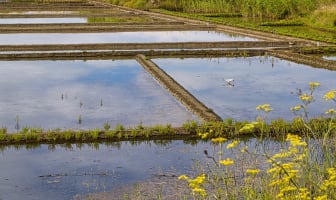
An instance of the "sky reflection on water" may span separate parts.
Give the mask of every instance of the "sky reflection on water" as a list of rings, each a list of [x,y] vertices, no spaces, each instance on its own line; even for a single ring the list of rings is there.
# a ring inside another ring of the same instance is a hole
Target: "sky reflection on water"
[[[47,24],[64,23],[87,23],[87,18],[78,18],[72,17],[74,18],[68,17],[70,18],[0,18],[0,24]]]
[[[227,41],[256,41],[256,39],[251,38],[247,37],[234,35],[221,32],[207,31],[152,31],[150,32],[124,32],[102,33],[45,33],[23,34],[0,34],[0,45],[29,44],[75,44],[110,43],[140,43],[163,42],[204,42]]]
[[[15,120],[18,115],[20,128],[26,127],[61,128],[87,129],[102,128],[104,123],[108,122],[112,128],[117,124],[122,124],[126,126],[135,126],[142,122],[144,125],[163,124],[169,123],[175,126],[180,126],[184,121],[197,119],[188,111],[165,90],[134,60],[121,60],[115,61],[107,60],[77,61],[0,61],[0,73],[2,77],[0,81],[0,126],[7,127],[9,132],[15,131]],[[82,122],[78,120],[80,115]]]
[[[58,200],[69,199],[78,194],[82,195],[90,193],[107,191],[128,184],[134,184],[142,181],[151,180],[155,175],[162,174],[174,174],[177,176],[181,174],[192,174],[192,168],[195,167],[195,160],[200,161],[205,167],[205,163],[213,164],[212,160],[205,157],[203,152],[206,148],[211,156],[219,152],[208,142],[187,142],[180,140],[173,141],[159,141],[135,142],[135,145],[128,142],[118,142],[107,144],[98,144],[46,145],[42,145],[38,147],[26,149],[22,146],[18,149],[11,147],[5,147],[1,152],[0,157],[1,161],[0,170],[0,199],[21,199],[30,200],[41,199]],[[223,157],[229,156],[233,159],[237,159],[234,155],[245,145],[251,146],[251,152],[255,150],[261,152],[261,146],[267,148],[272,147],[269,153],[279,148],[279,145],[275,145],[271,142],[264,140],[266,146],[257,144],[258,140],[250,138],[239,144],[236,150],[228,150],[224,152]],[[248,162],[247,157],[241,162]],[[251,164],[257,161],[255,160],[250,162]],[[263,160],[258,158],[258,162]]]
[[[165,59],[154,59],[154,61],[183,86],[204,103],[211,108],[223,118],[233,118],[239,120],[255,120],[258,115],[263,115],[263,113],[255,109],[257,105],[268,103],[275,109],[266,116],[270,119],[283,118],[288,120],[294,117],[289,108],[301,103],[296,95],[297,89],[302,89],[303,92],[309,92],[309,82],[320,82],[321,86],[316,89],[315,96],[316,101],[309,107],[310,116],[315,117],[323,113],[334,105],[330,102],[325,102],[322,98],[325,93],[330,90],[336,88],[336,72],[323,69],[318,69],[272,57],[250,57],[246,58],[215,58],[211,59],[205,58]],[[225,79],[234,79],[234,87],[230,87],[226,84]]]

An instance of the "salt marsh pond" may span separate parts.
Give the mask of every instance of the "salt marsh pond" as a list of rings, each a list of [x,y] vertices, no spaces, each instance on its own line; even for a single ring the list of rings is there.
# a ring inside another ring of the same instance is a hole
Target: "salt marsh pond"
[[[205,42],[228,41],[256,41],[256,39],[251,38],[247,37],[228,34],[219,32],[209,31],[153,31],[149,32],[124,32],[102,33],[43,33],[25,34],[21,33],[13,34],[0,34],[0,45],[8,45],[31,44],[88,44],[99,43],[97,44],[106,43],[136,43],[169,42]]]
[[[195,96],[212,109],[223,118],[233,118],[237,120],[255,120],[257,116],[263,114],[254,108],[261,104],[269,103],[274,110],[266,116],[270,119],[282,118],[287,120],[291,120],[295,116],[291,113],[290,108],[301,103],[297,95],[298,91],[309,92],[309,82],[313,81],[321,83],[321,87],[317,88],[315,94],[315,101],[309,109],[309,117],[317,117],[322,114],[332,106],[332,102],[325,102],[322,98],[325,93],[335,87],[336,83],[336,72],[323,69],[318,69],[273,57],[263,56],[256,57],[224,58],[208,58],[162,59],[154,59],[153,61],[161,67],[178,82]],[[226,79],[234,79],[234,86],[227,84]]]
[[[185,120],[193,120],[197,119],[166,91],[134,60],[93,60],[87,61],[76,60],[72,61],[0,61],[0,73],[2,77],[0,81],[0,104],[0,126],[7,128],[9,132],[14,132],[16,128],[20,129],[24,127],[40,127],[46,129],[60,128],[87,129],[102,128],[104,123],[108,123],[113,127],[118,124],[126,126],[135,126],[141,123],[145,125],[164,124],[171,124],[179,127]]]

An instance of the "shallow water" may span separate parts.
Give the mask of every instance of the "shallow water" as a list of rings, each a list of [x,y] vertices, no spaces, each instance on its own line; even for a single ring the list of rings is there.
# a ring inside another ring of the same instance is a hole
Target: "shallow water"
[[[241,36],[233,35],[221,32],[207,31],[152,31],[150,32],[124,32],[102,33],[58,33],[24,34],[0,34],[0,45],[21,44],[62,44],[105,43],[140,43],[163,42],[204,42],[227,41],[255,41],[257,40],[252,38]]]
[[[0,24],[47,24],[64,23],[87,23],[87,18],[0,18]]]
[[[37,147],[27,149],[20,145],[18,149],[11,147],[5,147],[0,155],[1,162],[0,169],[0,199],[23,199],[27,200],[40,199],[60,200],[67,199],[72,199],[72,196],[112,190],[126,184],[132,184],[143,181],[150,180],[156,175],[172,174],[176,176],[192,173],[192,168],[196,166],[194,161],[198,160],[203,164],[208,163],[213,164],[212,160],[205,157],[202,150],[208,150],[210,156],[216,154],[219,149],[215,150],[211,143],[197,142],[188,143],[178,140],[176,141],[152,141],[132,144],[128,142],[123,142],[107,144],[59,145],[41,145]],[[261,145],[257,145],[257,139],[248,139],[234,150],[225,150],[223,157],[230,157],[235,160],[235,154],[243,147],[247,144],[253,149],[258,149],[261,153]],[[280,147],[273,144],[270,153],[274,150]],[[250,164],[261,161],[260,159],[249,162]],[[249,161],[245,157],[242,163]],[[266,141],[264,142],[269,145],[272,144]],[[239,168],[244,169],[243,164]]]
[[[102,128],[106,121],[113,127],[118,124],[126,126],[135,126],[141,123],[145,125],[164,124],[170,123],[174,126],[179,126],[187,120],[198,120],[164,89],[134,60],[93,60],[87,61],[78,60],[74,61],[0,61],[0,73],[2,77],[0,81],[0,127],[7,127],[9,132],[14,132],[18,124],[20,129],[24,127],[39,127],[47,129],[62,128],[85,129]]]
[[[323,69],[319,69],[287,61],[272,57],[250,57],[246,58],[215,58],[211,59],[205,58],[165,59],[154,59],[153,61],[157,64],[197,98],[211,108],[223,118],[233,118],[239,120],[255,120],[258,115],[266,116],[263,112],[256,110],[256,106],[262,104],[269,103],[274,110],[267,114],[268,119],[283,118],[289,120],[295,116],[289,109],[301,103],[301,102],[296,94],[299,88],[304,92],[309,92],[309,82],[320,82],[321,86],[314,91],[315,101],[309,107],[309,117],[316,117],[322,114],[327,110],[335,106],[334,102],[325,102],[322,98],[325,93],[330,90],[336,88],[336,71],[331,71]],[[225,79],[234,79],[234,87],[227,84]]]
[[[321,58],[328,60],[332,60],[336,61],[336,56],[324,56]]]

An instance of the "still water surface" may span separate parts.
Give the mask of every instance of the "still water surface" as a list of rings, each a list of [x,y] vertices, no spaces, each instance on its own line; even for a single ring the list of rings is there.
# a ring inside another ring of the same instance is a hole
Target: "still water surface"
[[[205,167],[205,163],[213,164],[212,160],[205,157],[202,150],[208,150],[210,155],[216,154],[219,149],[215,149],[211,142],[187,142],[180,140],[173,141],[159,141],[137,142],[133,144],[129,142],[123,142],[103,144],[42,145],[32,148],[27,148],[20,146],[16,148],[12,147],[3,147],[0,156],[1,161],[0,170],[0,199],[21,199],[30,200],[41,199],[58,200],[71,199],[76,195],[84,195],[90,193],[100,192],[112,190],[126,184],[133,184],[144,181],[151,180],[155,175],[170,174],[175,174],[177,178],[181,174],[192,174],[192,168],[196,166],[195,161],[200,161]],[[247,145],[251,148],[251,152],[258,149],[258,140],[254,139],[249,139],[239,144],[236,150],[225,150],[223,158],[230,157],[238,162],[236,155],[239,149]],[[251,164],[261,159],[255,159],[250,161],[246,158],[242,159],[242,164],[240,168],[244,169],[250,166],[243,163],[248,162]],[[279,148],[279,145],[275,145],[264,140],[266,144],[272,147],[269,153],[273,150]],[[261,152],[261,148],[257,151]]]
[[[289,108],[301,103],[297,95],[298,89],[300,89],[304,92],[309,92],[309,82],[320,82],[321,86],[314,91],[315,101],[309,108],[309,117],[316,117],[334,106],[333,102],[327,102],[322,99],[323,95],[328,91],[332,89],[336,89],[336,71],[331,71],[323,69],[319,69],[272,57],[250,57],[246,58],[218,58],[208,59],[196,58],[174,59],[154,59],[155,62],[184,87],[223,118],[233,118],[239,120],[255,120],[258,115],[264,115],[264,113],[255,109],[258,105],[267,103],[271,104],[273,110],[266,116],[270,119],[283,118],[289,120],[295,117]],[[234,87],[230,86],[224,79],[234,79]]]
[[[0,18],[0,24],[47,24],[64,23],[87,23],[87,18]]]
[[[149,32],[124,32],[102,33],[51,33],[17,34],[0,34],[0,45],[29,44],[71,44],[108,43],[140,43],[163,42],[204,42],[227,41],[256,41],[256,39],[248,37],[234,35],[221,32],[207,31],[153,31]]]
[[[19,129],[26,127],[39,127],[47,129],[62,128],[86,129],[101,128],[106,121],[113,127],[118,124],[126,126],[135,126],[141,123],[145,125],[162,124],[170,123],[174,126],[180,126],[184,121],[197,119],[188,111],[164,89],[134,60],[92,60],[88,61],[76,60],[74,61],[0,61],[0,73],[2,77],[0,81],[0,127],[6,127],[10,133],[16,131],[16,118],[18,117]]]

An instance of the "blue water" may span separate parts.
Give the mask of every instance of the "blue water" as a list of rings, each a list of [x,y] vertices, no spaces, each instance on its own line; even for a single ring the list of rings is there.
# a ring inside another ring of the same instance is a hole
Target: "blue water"
[[[295,116],[289,108],[302,103],[297,96],[297,89],[301,89],[304,92],[309,92],[309,82],[320,82],[321,86],[314,91],[315,102],[309,106],[309,116],[312,117],[323,115],[326,110],[335,106],[334,102],[327,102],[322,99],[323,95],[328,91],[332,89],[336,89],[336,71],[331,71],[323,69],[319,69],[272,57],[258,57],[238,58],[196,58],[174,59],[169,58],[152,60],[157,64],[197,98],[211,108],[223,118],[233,118],[239,120],[255,120],[260,115],[269,119],[283,118],[289,120]],[[269,103],[274,110],[266,115],[262,112],[255,109],[257,105]],[[225,79],[234,79],[234,86],[228,85]]]
[[[58,200],[71,199],[75,196],[99,192],[109,191],[124,185],[132,185],[138,182],[149,181],[156,175],[165,174],[174,174],[178,176],[182,174],[192,174],[198,160],[205,167],[207,162],[211,165],[214,164],[212,160],[205,157],[202,150],[208,150],[209,155],[216,155],[220,149],[214,146],[209,142],[193,142],[194,144],[180,140],[173,141],[159,141],[137,142],[134,145],[129,142],[122,142],[107,144],[96,144],[48,145],[42,145],[32,148],[25,148],[24,146],[12,147],[5,147],[1,151],[0,157],[1,161],[0,170],[0,199],[23,199],[28,200],[43,199]],[[242,163],[248,162],[252,163],[256,162],[260,164],[261,159],[249,161],[246,156],[241,161],[234,155],[243,147],[247,145],[251,146],[251,152],[257,151],[261,152],[261,144],[258,148],[258,140],[253,139],[249,139],[240,144],[235,150],[224,150],[223,159],[229,157],[236,160],[239,169],[243,170],[249,166]],[[272,145],[270,151],[266,149],[269,153],[280,147]],[[266,141],[268,145],[273,144]],[[253,159],[257,158],[254,154]]]
[[[87,18],[72,18],[68,17],[70,18],[0,18],[0,24],[47,24],[64,23],[87,23]]]
[[[221,32],[207,31],[153,31],[149,32],[124,32],[102,33],[38,33],[30,34],[26,33],[18,34],[0,34],[0,45],[29,44],[78,44],[103,43],[140,43],[163,42],[200,42],[231,41],[256,41],[256,39],[248,37],[234,35]]]
[[[103,128],[103,123],[108,122],[113,127],[118,124],[129,126],[135,126],[141,123],[145,125],[164,124],[170,124],[174,126],[179,126],[187,120],[198,120],[193,115],[163,88],[134,60],[93,60],[87,61],[78,60],[74,61],[0,61],[0,127],[7,127],[9,132],[15,132],[16,118],[19,118],[19,128],[28,127],[40,127],[46,129],[60,128],[85,129]]]

